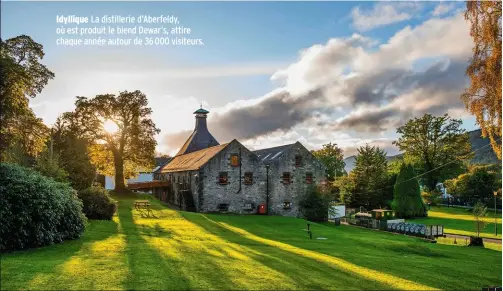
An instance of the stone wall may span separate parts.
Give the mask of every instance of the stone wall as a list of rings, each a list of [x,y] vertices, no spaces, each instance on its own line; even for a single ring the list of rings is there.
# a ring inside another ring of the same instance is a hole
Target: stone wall
[[[228,212],[246,214],[257,213],[258,205],[266,203],[266,183],[265,168],[258,157],[238,142],[234,140],[223,150],[214,157],[205,165],[201,169],[200,178],[203,182],[198,187],[197,194],[195,198],[198,202],[198,211],[203,212],[214,212],[219,211],[219,204],[228,204]],[[241,167],[231,165],[231,155],[241,155]],[[219,178],[220,172],[227,172],[228,184],[222,186],[219,182]],[[252,185],[245,185],[245,173],[252,173]],[[246,208],[251,206],[251,210]]]
[[[299,206],[299,200],[305,194],[309,188],[318,184],[326,179],[326,169],[322,163],[318,160],[301,144],[297,142],[289,150],[270,165],[269,172],[269,213],[275,215],[300,217]],[[282,178],[283,172],[289,172],[291,179],[290,184],[284,184]],[[313,184],[306,183],[306,173],[311,173],[313,177]],[[300,166],[296,168],[296,156],[300,156]],[[289,208],[285,207],[285,203],[290,203]]]
[[[256,214],[259,204],[267,204],[267,187],[269,191],[269,214],[300,217],[299,207],[299,200],[311,186],[315,186],[326,179],[326,169],[300,142],[295,144],[277,160],[269,166],[269,180],[267,186],[267,168],[258,157],[238,142],[234,140],[224,149],[212,158],[198,171],[172,172],[159,175],[160,180],[171,180],[171,185],[169,191],[161,190],[169,193],[165,201],[185,210],[203,212],[218,212],[222,210],[219,205],[227,204],[227,212],[246,214]],[[231,166],[231,155],[241,155],[241,166]],[[224,185],[219,184],[219,176],[222,171],[227,173],[228,183]],[[288,185],[283,183],[282,174],[288,171],[291,175],[291,181]],[[252,185],[245,185],[245,173],[252,173]],[[311,173],[313,178],[312,184],[306,183],[306,173]],[[300,157],[300,167],[296,166],[296,156]],[[285,207],[285,202],[290,203],[290,207]],[[186,197],[190,193],[192,200]]]
[[[159,180],[163,181],[167,180],[171,182],[170,186],[156,189],[154,193],[159,199],[183,210],[196,211],[197,207],[196,203],[194,200],[194,191],[197,180],[197,171],[183,171],[181,172],[177,172],[163,173],[158,175]]]

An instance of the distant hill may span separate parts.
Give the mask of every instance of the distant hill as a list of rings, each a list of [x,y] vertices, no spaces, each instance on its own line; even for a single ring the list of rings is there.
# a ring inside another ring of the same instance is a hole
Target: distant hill
[[[356,156],[354,155],[351,156],[344,159],[345,165],[345,169],[347,173],[348,173],[355,168],[354,164],[356,160]],[[400,158],[404,155],[402,154],[398,154],[393,156],[388,156],[386,157],[388,162],[392,161],[393,159]]]
[[[472,146],[472,150],[478,149],[484,146],[486,147],[476,152],[474,157],[471,161],[471,163],[476,164],[501,164],[501,161],[499,161],[491,146],[486,146],[490,143],[488,138],[482,138],[480,129],[468,132],[470,140]],[[353,170],[356,156],[353,155],[343,159],[346,164],[345,169],[348,173]],[[399,158],[403,156],[403,154],[400,154],[392,156],[387,156],[388,162],[396,158]]]
[[[471,161],[471,163],[478,164],[501,164],[501,161],[499,161],[491,146],[490,147],[490,142],[488,138],[482,138],[480,129],[468,132],[470,137],[470,141],[472,145],[472,150],[478,149],[484,146],[487,146],[480,150],[475,153],[475,157]]]

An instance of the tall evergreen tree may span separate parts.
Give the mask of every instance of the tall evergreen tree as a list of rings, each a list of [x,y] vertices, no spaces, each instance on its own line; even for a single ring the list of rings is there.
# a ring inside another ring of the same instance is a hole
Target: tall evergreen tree
[[[356,158],[355,167],[352,172],[354,174],[355,190],[352,200],[353,206],[364,206],[368,208],[372,208],[383,207],[389,203],[388,199],[386,197],[386,188],[388,180],[388,166],[385,152],[377,146],[366,145],[359,148]]]
[[[59,155],[62,168],[71,174],[68,178],[73,188],[77,190],[82,190],[91,186],[96,176],[96,168],[92,165],[88,148],[90,146],[90,142],[83,138],[78,138],[78,129],[72,117],[72,114],[64,114],[57,119],[51,134],[51,139],[54,152]]]
[[[396,216],[400,218],[405,218],[426,216],[427,212],[426,207],[422,199],[419,183],[415,176],[415,172],[411,164],[404,163],[401,167],[394,188],[393,195],[394,193],[394,198],[391,204],[392,208],[395,212]]]

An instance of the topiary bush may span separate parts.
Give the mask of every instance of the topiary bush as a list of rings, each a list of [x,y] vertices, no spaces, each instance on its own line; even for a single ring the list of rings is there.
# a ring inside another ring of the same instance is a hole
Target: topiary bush
[[[16,165],[4,163],[0,163],[0,215],[1,219],[0,230],[0,251],[3,252],[59,243],[67,239],[74,239],[79,238],[85,229],[87,220],[82,211],[82,202],[78,199],[75,191],[68,184],[57,182],[52,179],[48,178],[33,170]]]
[[[107,190],[99,186],[92,186],[78,192],[78,197],[82,200],[83,204],[83,209],[84,213],[88,219],[105,220],[111,220],[117,209],[117,205],[109,196]]]

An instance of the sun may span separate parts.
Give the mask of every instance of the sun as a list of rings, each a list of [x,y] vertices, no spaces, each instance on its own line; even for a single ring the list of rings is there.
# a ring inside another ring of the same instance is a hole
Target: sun
[[[103,127],[106,132],[112,134],[116,133],[119,129],[118,125],[115,122],[111,120],[107,120],[103,123]]]

